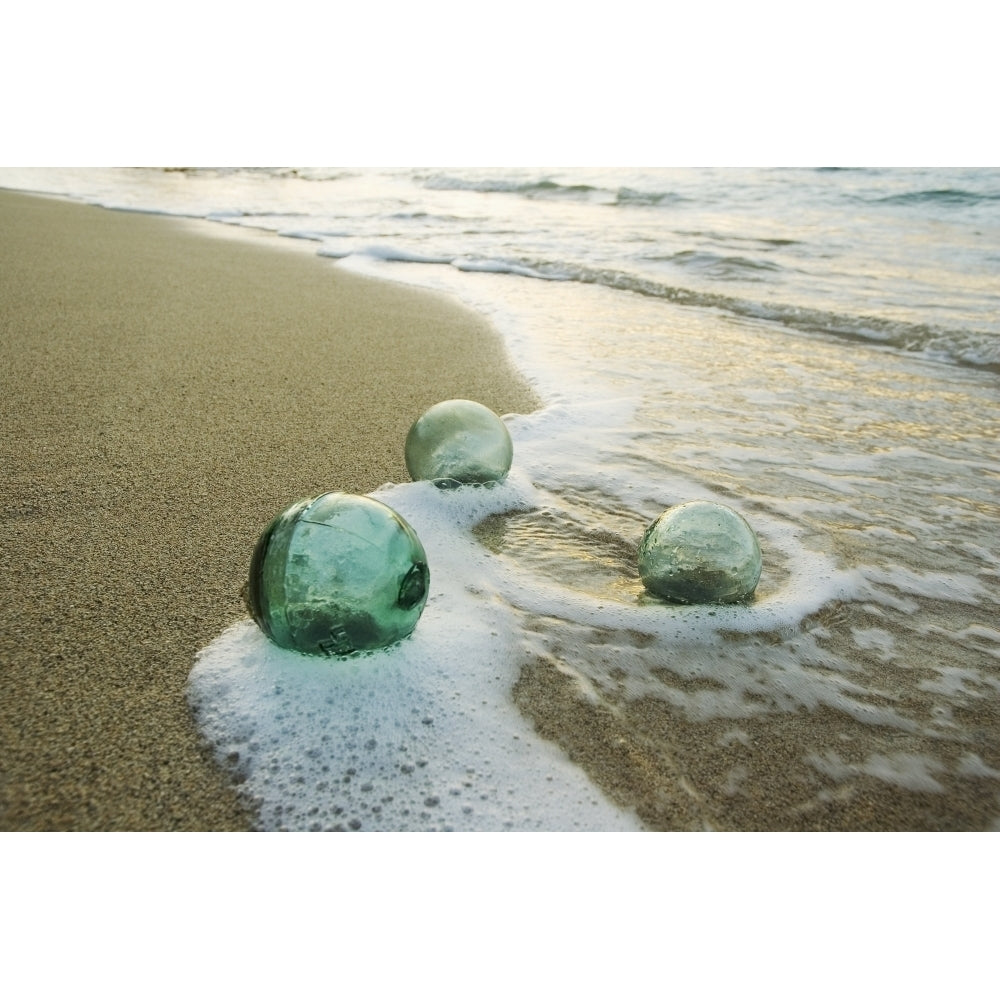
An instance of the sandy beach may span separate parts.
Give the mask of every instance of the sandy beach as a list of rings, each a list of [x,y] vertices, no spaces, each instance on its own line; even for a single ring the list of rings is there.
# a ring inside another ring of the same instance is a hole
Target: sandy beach
[[[9,831],[246,830],[253,822],[231,783],[202,744],[185,698],[185,684],[197,651],[246,614],[239,595],[254,542],[269,518],[293,500],[333,489],[361,493],[408,479],[401,446],[411,422],[430,405],[446,397],[473,397],[498,412],[529,412],[538,402],[514,369],[490,324],[441,296],[343,273],[328,261],[274,247],[274,237],[217,239],[185,221],[120,212],[0,191],[0,327],[3,343],[2,557],[5,593],[0,631],[0,829]]]

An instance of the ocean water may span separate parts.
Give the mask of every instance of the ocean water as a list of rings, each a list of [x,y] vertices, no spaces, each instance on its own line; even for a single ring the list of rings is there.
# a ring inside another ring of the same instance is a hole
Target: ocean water
[[[386,484],[374,494],[413,524],[429,554],[431,597],[413,635],[390,650],[340,661],[316,661],[274,648],[247,620],[218,637],[193,663],[188,694],[203,731],[258,805],[265,829],[1000,829],[1000,417],[1000,170],[738,170],[512,169],[1,171],[0,185],[62,194],[115,208],[185,215],[280,233],[353,270],[445,291],[490,317],[545,405],[534,413],[505,415],[516,448],[511,476],[499,487],[440,491],[425,483]],[[645,594],[636,569],[637,544],[647,524],[670,504],[710,498],[739,510],[759,535],[765,565],[754,599],[732,606],[687,608]]]

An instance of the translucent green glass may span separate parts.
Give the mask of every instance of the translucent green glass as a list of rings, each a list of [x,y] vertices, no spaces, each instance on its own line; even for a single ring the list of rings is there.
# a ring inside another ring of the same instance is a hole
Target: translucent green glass
[[[254,551],[246,590],[247,608],[264,633],[280,646],[308,654],[334,656],[385,647],[411,634],[427,600],[429,573],[424,549],[412,527],[394,510],[374,499],[340,493],[329,493],[293,504],[275,518],[261,536]]]
[[[405,461],[412,480],[430,480],[444,487],[465,484],[500,482],[507,476],[512,462],[513,448],[511,437],[503,421],[487,407],[469,400],[455,399],[439,403],[429,409],[412,426],[405,441]]]
[[[762,555],[755,532],[742,516],[726,506],[709,501],[692,501],[669,508],[646,529],[639,548],[639,572],[646,589],[659,596],[683,603],[729,603],[744,600],[754,592],[762,571]]]

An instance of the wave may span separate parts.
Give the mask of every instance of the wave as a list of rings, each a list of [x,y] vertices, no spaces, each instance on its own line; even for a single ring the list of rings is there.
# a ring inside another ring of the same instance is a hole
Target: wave
[[[685,250],[665,257],[650,256],[644,259],[666,261],[676,265],[718,278],[750,280],[761,280],[761,276],[758,272],[773,272],[782,270],[781,266],[771,261],[753,259],[742,256],[721,255],[706,251]]]
[[[330,234],[309,230],[303,230],[283,229],[275,231],[278,236],[321,243],[328,239]]]
[[[890,195],[874,199],[877,203],[894,205],[931,204],[954,205],[972,205],[984,202],[1000,200],[1000,192],[977,192],[955,188],[944,188],[940,189],[919,190]]]
[[[872,316],[846,314],[779,303],[766,303],[710,292],[698,291],[654,281],[626,272],[607,269],[580,268],[575,274],[564,271],[564,280],[574,280],[663,299],[682,306],[717,309],[736,316],[773,322],[806,334],[818,334],[883,345],[900,351],[922,355],[927,359],[1000,372],[1000,339],[988,334],[959,329],[948,329],[929,324],[918,324]]]
[[[677,203],[688,199],[673,191],[645,191],[624,186],[614,189],[583,183],[567,184],[547,178],[536,179],[488,178],[466,178],[445,174],[435,174],[422,178],[423,185],[433,190],[448,190],[513,194],[528,198],[582,200],[613,205],[645,207]]]
[[[475,223],[484,223],[489,220],[468,216],[461,216],[450,214],[433,213],[422,210],[404,211],[390,213],[387,218],[404,222],[417,222],[423,224],[438,224],[453,225],[457,223],[468,225]],[[483,230],[477,229],[471,231],[478,232]]]
[[[433,190],[446,190],[469,191],[483,193],[510,193],[530,197],[588,197],[603,189],[586,184],[564,184],[545,178],[537,180],[521,180],[498,178],[464,178],[443,174],[435,174],[422,178],[423,186]]]
[[[269,220],[278,219],[309,218],[308,213],[298,211],[278,212],[271,212],[256,210],[230,209],[208,211],[203,217],[209,221],[227,222],[236,219],[252,219]]]
[[[720,244],[733,243],[751,243],[767,248],[782,247],[796,245],[800,245],[803,241],[787,238],[772,238],[741,236],[710,231],[696,230],[675,230],[676,235],[701,239],[708,239]]]
[[[455,265],[456,261],[453,257],[421,253],[387,245],[370,245],[362,249],[352,248],[341,249],[333,247],[325,247],[317,252],[317,256],[339,259],[355,255],[360,255],[391,262],[430,264],[440,264]]]
[[[628,205],[651,206],[677,203],[689,200],[678,193],[670,191],[643,191],[621,186],[615,194],[615,203],[621,205]]]
[[[170,166],[166,167],[140,168],[163,173],[188,175],[192,177],[204,176],[208,177],[263,176],[282,179],[292,179],[323,182],[341,180],[358,176],[358,171],[340,168],[251,167],[211,167]]]
[[[383,260],[407,263],[446,264],[460,271],[484,272],[515,275],[540,280],[590,284],[664,300],[679,306],[723,311],[735,316],[775,323],[801,333],[828,336],[879,345],[935,361],[982,369],[1000,373],[1000,338],[984,333],[872,316],[841,313],[780,303],[756,301],[709,291],[695,290],[642,277],[631,272],[548,261],[486,257],[461,256],[453,257],[424,255],[386,246],[373,246],[356,252]],[[348,257],[353,251],[337,252],[325,249],[319,255],[334,257]]]
[[[560,274],[548,272],[523,264],[500,259],[486,258],[459,257],[450,262],[452,266],[461,271],[472,271],[511,274],[543,280],[571,280]]]

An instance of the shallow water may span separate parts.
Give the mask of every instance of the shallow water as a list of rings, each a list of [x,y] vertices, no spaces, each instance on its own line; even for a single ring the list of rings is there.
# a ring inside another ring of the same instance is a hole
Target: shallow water
[[[997,385],[983,374],[867,350],[845,352],[837,342],[777,334],[765,324],[675,310],[668,319],[658,305],[644,327],[633,319],[627,336],[605,325],[606,367],[634,409],[620,405],[606,434],[594,420],[581,453],[558,446],[533,468],[533,479],[546,493],[546,507],[493,524],[493,547],[552,587],[546,597],[521,604],[535,691],[519,701],[530,717],[574,687],[562,725],[546,720],[544,731],[580,756],[609,749],[615,732],[639,755],[628,774],[677,775],[676,785],[690,790],[665,802],[653,776],[631,799],[651,825],[726,828],[942,828],[995,826],[998,813],[997,696],[1000,691],[996,527],[998,520]],[[764,572],[754,600],[745,607],[707,611],[661,605],[644,594],[635,570],[635,545],[645,524],[662,508],[695,496],[715,499],[739,509],[757,529],[764,552]],[[664,393],[633,402],[629,372],[655,370]],[[582,703],[588,703],[594,739],[577,747]],[[556,590],[580,592],[589,601],[553,600]],[[623,782],[622,767],[603,774],[607,788]],[[670,349],[656,333],[656,322],[670,323]]]
[[[387,485],[375,494],[414,524],[429,554],[432,596],[412,638],[369,658],[320,664],[269,647],[248,623],[236,627],[203,651],[191,674],[191,698],[203,729],[260,805],[263,827],[376,829],[1000,829],[1000,671],[998,491],[1000,184],[996,171],[401,171],[166,175],[139,171],[48,179],[94,201],[205,216],[307,238],[341,267],[445,290],[490,316],[546,405],[536,413],[505,417],[515,446],[512,474],[504,486],[440,492],[424,484]],[[651,598],[637,577],[636,550],[645,526],[667,506],[700,497],[738,509],[758,533],[765,566],[754,598],[741,606],[685,607]]]

